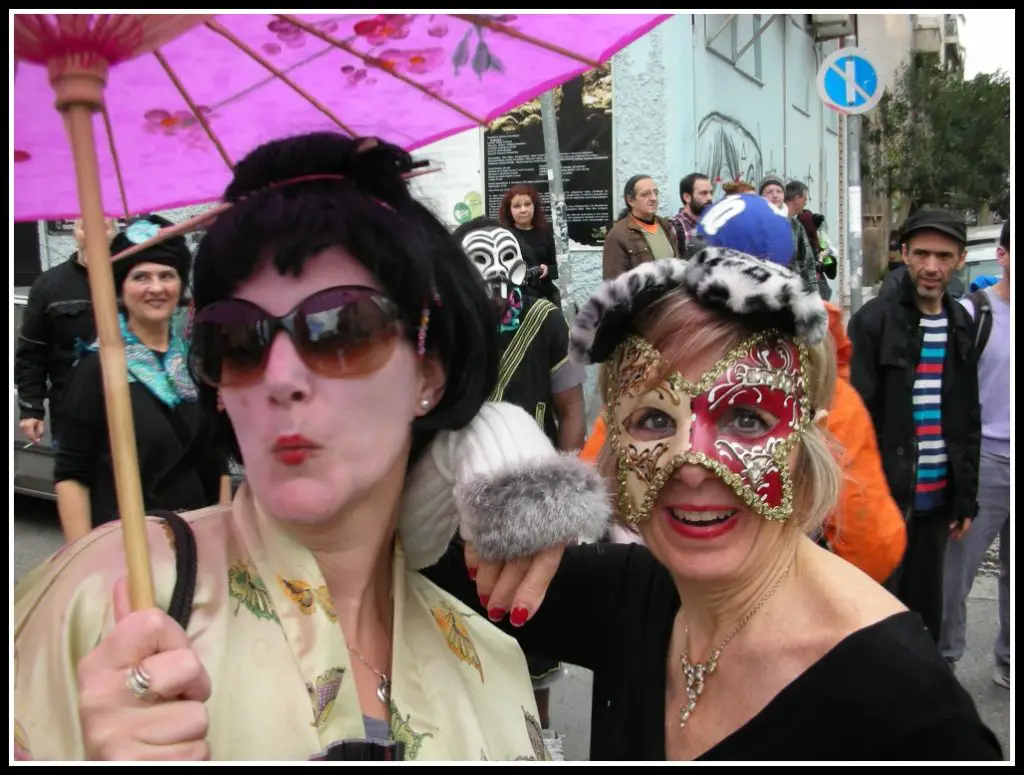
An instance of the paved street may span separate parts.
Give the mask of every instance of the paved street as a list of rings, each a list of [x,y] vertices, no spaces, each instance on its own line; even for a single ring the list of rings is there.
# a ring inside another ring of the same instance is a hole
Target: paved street
[[[994,684],[991,679],[992,667],[991,647],[998,628],[996,593],[996,565],[991,551],[990,556],[975,583],[968,605],[968,647],[966,655],[958,667],[958,677],[974,698],[983,719],[1001,740],[1007,760],[1011,758],[1010,741],[1010,692]],[[587,760],[589,748],[589,723],[591,692],[590,672],[570,666],[570,675],[553,686],[550,711],[553,727],[563,738],[563,753],[566,760]],[[16,580],[58,548],[61,540],[54,504],[15,497],[14,575]]]

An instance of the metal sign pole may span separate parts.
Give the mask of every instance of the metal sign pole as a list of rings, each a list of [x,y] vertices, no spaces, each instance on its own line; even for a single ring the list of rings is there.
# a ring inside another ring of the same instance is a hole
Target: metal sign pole
[[[575,306],[573,295],[572,271],[569,250],[568,228],[562,175],[555,106],[553,92],[549,90],[541,95],[540,100],[549,192],[551,226],[553,230],[559,279],[558,283],[563,313],[571,328],[575,316]]]
[[[849,142],[847,155],[849,195],[849,233],[850,281],[850,306],[851,314],[856,313],[862,305],[863,278],[862,249],[862,203],[860,146],[862,117],[858,115],[850,115],[847,120]]]
[[[837,109],[846,116],[845,126],[845,148],[845,164],[840,160],[841,173],[845,169],[847,219],[842,227],[846,235],[842,270],[849,297],[850,314],[856,313],[862,304],[863,279],[862,258],[862,204],[860,164],[861,116],[877,106],[884,90],[876,67],[871,61],[867,51],[856,47],[855,36],[851,36],[852,45],[845,46],[827,56],[818,74],[818,91],[825,103]]]

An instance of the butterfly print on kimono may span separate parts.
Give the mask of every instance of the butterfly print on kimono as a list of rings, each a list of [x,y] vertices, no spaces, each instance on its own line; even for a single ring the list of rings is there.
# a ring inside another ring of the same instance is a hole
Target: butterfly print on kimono
[[[459,660],[476,669],[483,684],[484,678],[481,661],[465,622],[464,615],[458,612],[446,603],[442,602],[438,607],[432,607],[431,611],[439,628],[442,633],[449,648]]]

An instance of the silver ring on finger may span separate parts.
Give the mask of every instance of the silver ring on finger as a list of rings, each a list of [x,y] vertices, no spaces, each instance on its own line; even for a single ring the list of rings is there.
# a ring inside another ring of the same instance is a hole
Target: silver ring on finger
[[[126,681],[127,687],[136,698],[143,701],[153,702],[160,699],[159,695],[151,689],[151,678],[141,665],[132,666],[128,671]]]

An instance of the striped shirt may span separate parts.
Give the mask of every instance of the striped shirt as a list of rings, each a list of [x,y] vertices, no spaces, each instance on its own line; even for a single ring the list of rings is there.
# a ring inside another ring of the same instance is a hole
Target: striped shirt
[[[913,391],[913,410],[918,450],[917,457],[917,475],[915,493],[915,510],[924,512],[936,509],[945,504],[945,491],[947,484],[947,453],[942,431],[941,396],[944,363],[947,345],[947,320],[945,312],[932,316],[925,315],[920,319],[924,334],[920,359],[917,367]]]

